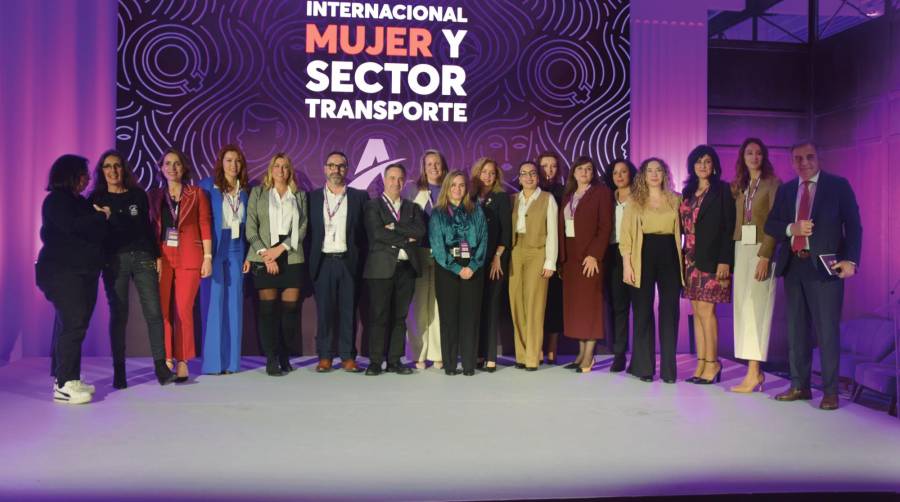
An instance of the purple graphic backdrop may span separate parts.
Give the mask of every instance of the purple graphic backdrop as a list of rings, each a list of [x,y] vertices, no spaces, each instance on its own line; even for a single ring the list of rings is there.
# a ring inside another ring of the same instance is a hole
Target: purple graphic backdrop
[[[627,154],[629,113],[629,1],[623,0],[576,1],[538,0],[446,1],[439,5],[461,7],[469,21],[463,24],[374,20],[306,18],[306,0],[269,0],[216,3],[198,0],[170,3],[121,0],[118,15],[117,147],[128,156],[145,187],[160,183],[155,163],[165,148],[171,145],[184,149],[201,177],[209,174],[218,148],[227,143],[238,143],[247,154],[252,179],[260,177],[273,153],[284,150],[292,157],[301,185],[308,189],[323,184],[322,166],[325,153],[338,148],[350,154],[349,177],[365,188],[385,161],[402,159],[410,170],[410,180],[418,177],[418,160],[423,150],[436,147],[445,153],[451,168],[468,168],[476,158],[486,155],[497,159],[511,182],[510,170],[520,161],[548,149],[567,159],[586,154],[602,162]],[[416,96],[407,90],[391,96],[386,89],[376,95],[319,95],[308,90],[307,64],[310,59],[419,63],[460,65],[466,70],[465,97]],[[434,36],[433,58],[306,54],[306,27],[308,23],[359,26],[399,26],[428,28]],[[304,99],[318,97],[466,102],[467,123],[318,119],[311,119]],[[443,28],[468,30],[457,59],[451,59],[447,43],[438,43]]]

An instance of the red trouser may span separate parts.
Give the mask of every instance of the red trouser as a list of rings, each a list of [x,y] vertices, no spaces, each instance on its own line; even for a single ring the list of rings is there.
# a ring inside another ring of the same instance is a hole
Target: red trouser
[[[171,263],[177,263],[177,250],[166,246],[162,246],[162,254],[160,276],[160,288],[161,306],[165,336],[165,347],[167,360],[173,358],[180,361],[196,358],[196,351],[194,337],[194,320],[193,316],[194,306],[200,283],[200,269],[190,268],[173,267]],[[173,320],[172,305],[173,289],[174,291],[175,315]]]

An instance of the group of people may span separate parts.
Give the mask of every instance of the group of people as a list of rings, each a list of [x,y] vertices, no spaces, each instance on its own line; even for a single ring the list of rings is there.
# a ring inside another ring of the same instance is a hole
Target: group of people
[[[202,373],[225,374],[240,370],[244,274],[251,274],[258,297],[257,326],[268,375],[281,376],[291,371],[291,345],[297,334],[302,264],[308,265],[317,308],[316,372],[331,372],[337,355],[342,371],[359,372],[355,339],[357,305],[363,286],[368,290],[369,375],[414,373],[402,361],[408,340],[416,369],[431,365],[449,375],[496,371],[499,318],[507,308],[513,325],[516,368],[534,372],[541,363],[555,364],[559,333],[579,341],[578,355],[567,367],[583,374],[593,369],[596,342],[605,338],[608,309],[614,372],[626,371],[648,383],[656,373],[656,329],[659,334],[661,380],[675,384],[679,297],[690,299],[698,364],[688,383],[712,384],[721,378],[715,305],[734,301],[735,357],[749,361],[746,377],[730,390],[745,393],[762,388],[775,293],[774,275],[784,276],[788,302],[791,389],[775,398],[784,401],[810,399],[811,350],[807,330],[811,319],[819,339],[825,395],[820,408],[837,409],[838,326],[844,279],[853,275],[860,255],[861,228],[854,193],[845,179],[820,171],[815,146],[807,141],[791,147],[792,162],[799,178],[780,184],[761,139],[749,138],[740,146],[734,181],[725,183],[719,156],[711,146],[700,145],[688,155],[688,177],[681,194],[675,193],[669,168],[662,159],[649,158],[636,167],[627,159],[616,159],[601,171],[589,157],[575,158],[563,183],[561,157],[550,152],[520,163],[516,172],[521,190],[513,196],[504,191],[498,161],[479,158],[469,172],[450,170],[442,153],[432,149],[423,153],[418,181],[407,185],[407,167],[397,162],[383,169],[383,191],[377,198],[347,185],[348,155],[331,151],[324,163],[325,186],[305,193],[297,187],[290,158],[281,152],[272,158],[261,184],[250,188],[244,154],[232,144],[220,150],[211,177],[191,186],[188,159],[177,149],[166,150],[158,164],[165,184],[146,193],[137,184],[124,156],[112,150],[100,155],[90,196],[81,197],[89,181],[87,159],[66,154],[54,162],[42,211],[41,250],[36,266],[37,284],[56,308],[53,348],[54,400],[73,404],[89,402],[94,389],[79,376],[81,347],[102,277],[110,307],[110,332],[116,388],[126,388],[125,345],[129,283],[134,282],[147,325],[156,376],[161,385],[188,380],[188,360],[195,358],[194,307],[199,290],[203,316]],[[634,318],[631,362],[627,361],[630,316]]]

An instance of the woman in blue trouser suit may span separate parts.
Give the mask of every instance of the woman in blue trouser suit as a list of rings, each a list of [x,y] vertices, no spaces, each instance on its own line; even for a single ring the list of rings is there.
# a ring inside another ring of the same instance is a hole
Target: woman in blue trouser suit
[[[212,248],[212,275],[203,289],[203,306],[205,313],[202,358],[202,372],[206,374],[225,374],[237,372],[240,368],[243,301],[243,274],[249,271],[250,265],[245,259],[247,251],[245,235],[246,211],[248,200],[248,187],[245,156],[237,146],[227,145],[220,150],[212,177],[201,181],[200,185],[209,197],[213,217]]]

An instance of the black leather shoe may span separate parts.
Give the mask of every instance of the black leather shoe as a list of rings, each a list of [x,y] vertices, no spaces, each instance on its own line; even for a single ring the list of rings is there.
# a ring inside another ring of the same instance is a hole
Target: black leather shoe
[[[160,385],[166,385],[175,382],[176,376],[167,366],[165,360],[154,361],[154,369],[156,377]]]
[[[653,381],[653,377],[651,376],[641,376],[643,377],[639,377],[640,381],[649,383]]]
[[[670,378],[662,378],[663,382],[667,384],[674,384],[676,383],[676,379]]]
[[[515,367],[518,369],[525,369],[525,364],[521,363],[515,363]]]
[[[114,371],[113,386],[116,389],[123,389],[127,388],[127,380],[125,375],[124,368],[120,372],[117,368],[117,370]]]
[[[624,371],[626,366],[626,358],[624,354],[615,354],[613,362],[610,367],[610,372],[616,373]]]
[[[574,362],[571,363],[566,365],[565,364],[564,369],[566,369],[573,370],[579,367],[580,365]]]
[[[534,372],[532,371],[536,371],[539,369],[536,367],[527,367],[527,366],[523,369],[525,369],[525,371]]]
[[[289,356],[285,355],[281,355],[279,358],[279,364],[281,369],[283,373],[289,373],[295,370],[294,369],[290,362]]]
[[[454,376],[459,374],[459,371],[455,369],[444,369],[445,375],[452,376]]]
[[[475,374],[475,370],[473,369],[469,369],[471,370],[463,370],[462,374],[465,376],[474,376]]]
[[[395,373],[399,375],[408,375],[413,373],[413,370],[410,368],[401,364],[397,364],[393,365],[392,364],[388,364],[385,370],[386,373]]]
[[[267,375],[277,377],[283,376],[284,374],[281,369],[280,365],[277,359],[273,357],[267,358],[266,371]]]
[[[367,376],[377,376],[381,374],[382,370],[379,365],[369,365],[365,372],[366,377]]]

